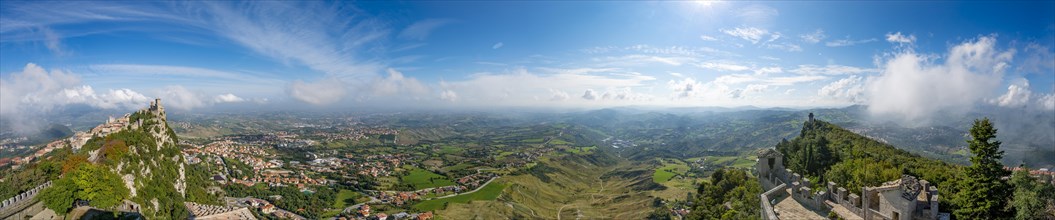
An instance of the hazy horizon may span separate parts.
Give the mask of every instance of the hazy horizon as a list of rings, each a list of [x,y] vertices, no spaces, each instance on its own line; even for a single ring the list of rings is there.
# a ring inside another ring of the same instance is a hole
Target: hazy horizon
[[[1054,2],[913,3],[909,2],[736,2],[714,1],[655,2],[422,2],[410,3],[388,2],[29,2],[5,1],[0,12],[0,119],[10,127],[33,124],[69,106],[85,106],[89,109],[127,111],[141,108],[154,98],[162,98],[164,105],[177,112],[258,110],[329,111],[387,110],[494,110],[523,108],[560,111],[632,106],[655,108],[701,107],[832,108],[864,104],[872,114],[904,123],[929,120],[938,114],[988,111],[989,106],[1055,114],[1055,24]],[[998,11],[1018,11],[1013,16],[977,16]]]

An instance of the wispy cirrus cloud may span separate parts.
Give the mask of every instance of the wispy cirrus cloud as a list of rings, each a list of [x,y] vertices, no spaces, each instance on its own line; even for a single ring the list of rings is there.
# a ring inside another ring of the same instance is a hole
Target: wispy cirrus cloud
[[[879,71],[878,69],[870,68],[863,68],[850,66],[838,65],[833,65],[817,66],[819,65],[799,65],[797,68],[790,70],[790,72],[799,74],[808,75],[835,75],[854,74],[875,73]]]
[[[885,35],[887,41],[892,43],[907,44],[911,44],[915,42],[916,41],[916,37],[915,36],[910,34],[908,35],[904,35],[900,32],[895,32],[897,33],[889,33]]]
[[[755,44],[759,43],[765,37],[769,36],[770,34],[768,30],[754,27],[738,27],[731,29],[724,29],[720,30],[721,32],[731,36],[743,39]]]
[[[869,38],[871,39],[854,40],[848,39],[841,39],[830,41],[825,43],[826,46],[831,47],[841,47],[850,46],[877,41],[877,39],[873,38]]]
[[[97,34],[106,32],[95,32],[65,33],[66,29],[55,29],[61,25],[97,22],[125,24],[134,31],[133,22],[147,22],[174,27],[184,30],[218,36],[256,53],[288,65],[301,65],[318,72],[314,78],[319,76],[354,82],[364,82],[382,71],[386,63],[363,54],[367,52],[361,48],[377,46],[389,36],[392,31],[385,23],[347,4],[316,2],[201,2],[193,4],[168,2],[153,2],[114,4],[105,2],[79,3],[30,2],[17,4],[4,1],[0,32],[5,36],[3,40],[47,40],[46,45],[54,51],[62,51],[61,40],[64,36]],[[406,32],[406,37],[417,38],[426,36],[429,31],[447,22],[442,19],[422,22]],[[41,30],[50,30],[39,34]]]
[[[801,35],[800,36],[801,39],[806,42],[813,44],[817,43],[823,40],[828,37],[827,36],[822,29],[817,29],[815,31]]]
[[[203,68],[184,66],[162,65],[132,64],[95,64],[88,66],[88,69],[101,74],[119,74],[131,76],[137,75],[147,77],[154,77],[163,76],[192,78],[196,80],[220,80],[255,83],[273,84],[283,82],[273,78],[276,76],[255,76],[252,74],[223,71]]]
[[[405,28],[399,33],[398,37],[402,39],[423,40],[427,38],[437,29],[445,25],[452,24],[455,20],[451,19],[425,19],[414,23],[410,25]]]

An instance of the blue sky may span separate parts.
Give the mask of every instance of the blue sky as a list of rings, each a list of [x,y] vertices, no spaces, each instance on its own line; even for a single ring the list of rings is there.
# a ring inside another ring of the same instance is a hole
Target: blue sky
[[[161,97],[168,106],[184,111],[226,105],[250,107],[367,108],[374,106],[467,108],[518,107],[594,108],[613,106],[712,106],[825,107],[867,104],[873,112],[919,119],[943,111],[986,105],[1055,111],[1055,2],[751,2],[693,1],[668,2],[590,1],[556,2],[291,2],[39,2],[3,1],[0,6],[0,112],[9,117],[79,103],[103,109],[138,108],[153,97]]]

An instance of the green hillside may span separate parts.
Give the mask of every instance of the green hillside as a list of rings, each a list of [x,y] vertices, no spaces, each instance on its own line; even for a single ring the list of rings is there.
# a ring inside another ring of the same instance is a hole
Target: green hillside
[[[790,140],[784,140],[776,145],[776,149],[785,155],[784,162],[786,167],[819,182],[832,181],[858,194],[862,186],[875,186],[897,178],[902,174],[914,175],[935,184],[945,196],[957,191],[955,181],[960,178],[960,167],[937,160],[922,157],[849,131],[838,126],[821,120],[812,122],[804,122],[800,135]]]
[[[129,115],[129,125],[122,130],[102,137],[97,136],[92,138],[77,152],[51,158],[50,162],[41,163],[60,163],[63,175],[56,180],[54,185],[43,192],[41,198],[49,208],[61,213],[67,212],[71,201],[76,199],[89,200],[92,207],[107,210],[113,210],[125,200],[138,204],[140,214],[149,219],[185,219],[190,215],[183,203],[188,201],[211,204],[218,204],[218,196],[205,191],[213,183],[207,180],[207,170],[187,165],[180,149],[176,144],[179,140],[169,127],[162,111],[152,111],[144,109]],[[110,193],[97,193],[111,191]]]

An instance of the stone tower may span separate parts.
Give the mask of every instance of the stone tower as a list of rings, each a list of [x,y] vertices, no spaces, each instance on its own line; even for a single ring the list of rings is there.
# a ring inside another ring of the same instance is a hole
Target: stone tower
[[[166,114],[163,107],[160,102],[160,98],[156,98],[155,100],[150,103],[149,111],[162,120],[166,120],[167,122],[166,115]]]
[[[812,123],[810,124],[814,123],[814,115],[811,111],[808,115],[808,119],[809,123]]]

